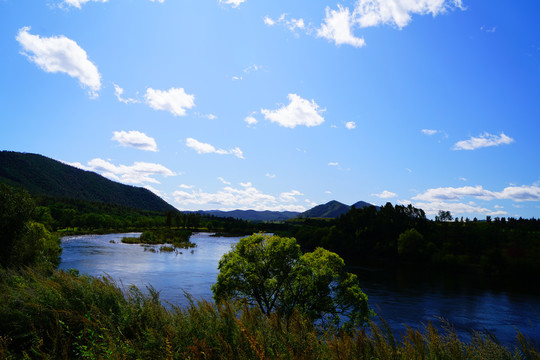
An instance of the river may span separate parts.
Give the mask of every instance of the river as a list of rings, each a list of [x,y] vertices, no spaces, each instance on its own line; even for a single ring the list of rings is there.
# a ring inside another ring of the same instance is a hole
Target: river
[[[440,325],[439,317],[445,319],[454,326],[459,336],[467,340],[471,328],[478,331],[487,330],[493,333],[503,342],[508,344],[515,343],[516,328],[540,345],[540,297],[538,293],[515,290],[509,291],[491,284],[479,283],[467,278],[451,275],[442,277],[427,273],[422,275],[373,269],[353,269],[359,277],[363,291],[368,295],[370,306],[385,319],[396,332],[404,330],[404,324],[415,327],[430,321]],[[197,244],[196,248],[179,250],[175,252],[159,252],[159,246],[131,245],[120,243],[123,236],[136,236],[140,234],[119,234],[72,236],[62,238],[63,251],[60,265],[61,269],[77,269],[82,273],[94,276],[108,275],[124,286],[132,284],[143,288],[149,284],[160,292],[161,300],[181,306],[187,304],[184,291],[198,299],[202,298],[210,300],[212,295],[210,287],[216,281],[218,261],[239,238],[229,237],[214,237],[207,233],[193,234],[190,240]]]

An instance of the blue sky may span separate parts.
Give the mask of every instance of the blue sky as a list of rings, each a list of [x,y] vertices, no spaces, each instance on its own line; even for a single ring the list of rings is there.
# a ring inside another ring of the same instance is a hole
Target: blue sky
[[[0,0],[1,116],[0,149],[42,154],[127,184],[147,187],[181,210],[238,209],[302,211],[334,199],[349,205],[360,200],[379,205],[388,202],[418,206],[431,216],[444,209],[459,217],[537,217],[540,213],[540,24],[537,20],[539,1],[438,0],[358,0],[354,1],[208,0],[189,1],[171,0]]]

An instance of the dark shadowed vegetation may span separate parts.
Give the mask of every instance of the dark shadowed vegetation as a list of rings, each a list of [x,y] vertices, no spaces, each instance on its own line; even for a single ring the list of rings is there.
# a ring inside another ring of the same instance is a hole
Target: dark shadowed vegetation
[[[476,333],[469,342],[460,340],[450,326],[442,331],[428,324],[419,330],[405,329],[402,336],[397,336],[383,322],[380,326],[370,321],[367,326],[346,332],[331,327],[321,328],[299,312],[295,312],[286,318],[273,311],[269,316],[256,307],[251,307],[238,302],[221,302],[217,304],[192,299],[187,307],[164,306],[159,299],[159,293],[150,287],[143,291],[135,287],[120,289],[110,278],[96,278],[60,271],[48,276],[30,269],[20,271],[4,270],[0,275],[0,358],[9,359],[341,359],[538,359],[540,355],[534,345],[516,330],[516,345],[502,345],[489,334]]]

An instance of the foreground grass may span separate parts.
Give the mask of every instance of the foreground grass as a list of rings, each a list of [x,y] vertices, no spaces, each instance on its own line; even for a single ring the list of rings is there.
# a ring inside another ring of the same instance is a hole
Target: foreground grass
[[[517,331],[517,345],[510,347],[503,346],[489,334],[476,334],[470,342],[461,342],[451,327],[441,332],[428,323],[422,330],[407,329],[403,337],[397,338],[384,322],[379,326],[373,323],[352,333],[346,333],[336,330],[319,328],[298,313],[287,322],[276,314],[267,317],[258,310],[236,303],[217,304],[190,299],[187,307],[163,306],[156,291],[150,287],[144,292],[134,286],[123,290],[109,278],[96,278],[60,271],[47,275],[27,269],[22,271],[0,271],[0,359],[407,359],[540,359],[540,354],[534,345]]]

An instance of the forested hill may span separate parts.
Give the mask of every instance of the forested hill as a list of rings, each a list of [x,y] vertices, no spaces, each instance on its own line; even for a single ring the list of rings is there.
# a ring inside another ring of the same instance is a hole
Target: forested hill
[[[26,189],[32,195],[58,198],[73,199],[117,205],[141,210],[156,211],[164,211],[173,210],[175,208],[147,189],[117,183],[93,172],[85,171],[38,154],[23,153],[6,151],[0,151],[0,181],[9,185]]]
[[[299,215],[300,218],[337,218],[342,215],[348,212],[353,206],[358,209],[374,205],[361,201],[349,206],[334,200],[333,200],[325,204],[319,205],[311,209],[304,212]]]

